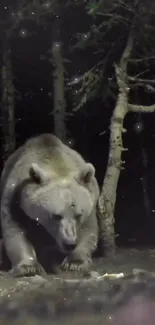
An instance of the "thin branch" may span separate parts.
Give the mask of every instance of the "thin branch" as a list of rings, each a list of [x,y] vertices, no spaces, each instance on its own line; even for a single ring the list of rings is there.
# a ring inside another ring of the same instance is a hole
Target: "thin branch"
[[[128,76],[128,80],[131,81],[140,83],[155,84],[155,80],[147,79],[139,78]]]
[[[130,20],[128,19],[123,17],[123,16],[117,14],[111,13],[113,14],[108,13],[98,12],[96,12],[96,16],[97,15],[104,17],[110,17],[115,21],[120,22],[118,21],[122,22],[125,26],[129,26],[127,24],[127,21],[129,24]],[[108,22],[109,24],[110,19]]]
[[[146,61],[155,59],[155,56],[151,56],[149,57],[148,55],[148,57],[133,59],[132,58],[128,60],[130,61],[128,62],[134,63],[138,63]]]
[[[143,105],[140,105],[128,104],[128,112],[133,112],[148,113],[155,112],[155,104],[147,106]]]

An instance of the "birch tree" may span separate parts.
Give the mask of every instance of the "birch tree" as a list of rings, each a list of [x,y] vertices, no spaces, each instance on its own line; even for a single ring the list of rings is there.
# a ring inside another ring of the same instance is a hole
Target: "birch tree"
[[[123,126],[125,116],[130,112],[141,112],[146,113],[155,111],[155,105],[148,106],[140,105],[135,105],[131,103],[132,97],[131,92],[136,85],[144,86],[147,84],[154,84],[155,80],[146,79],[145,72],[141,70],[146,68],[146,64],[148,69],[148,65],[154,65],[155,53],[154,31],[155,27],[154,23],[155,19],[155,4],[151,1],[146,2],[138,0],[130,1],[115,1],[98,0],[100,1],[89,2],[87,7],[88,13],[94,17],[95,24],[88,34],[87,40],[85,43],[85,48],[91,47],[97,49],[103,57],[88,71],[83,75],[82,85],[80,91],[80,101],[74,110],[76,111],[99,92],[102,94],[106,89],[107,98],[112,94],[115,98],[115,103],[109,129],[110,129],[109,152],[108,162],[98,204],[98,213],[100,230],[101,246],[105,255],[115,255],[115,230],[114,226],[115,222],[114,217],[117,189],[120,172],[123,168],[122,153],[128,149],[123,147],[123,140],[122,136],[126,131]],[[139,67],[139,74],[130,76],[128,71],[133,71],[136,63],[136,71]],[[83,48],[83,36],[75,46]],[[111,78],[111,68],[113,65],[113,75]],[[137,64],[141,62],[140,68]],[[140,78],[141,74],[145,78]]]

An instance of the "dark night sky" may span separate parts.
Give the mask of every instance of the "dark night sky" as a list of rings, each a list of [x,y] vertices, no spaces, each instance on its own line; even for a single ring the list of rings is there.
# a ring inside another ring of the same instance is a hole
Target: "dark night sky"
[[[125,126],[129,132],[124,137],[124,146],[129,148],[128,152],[124,154],[124,160],[126,160],[125,169],[121,174],[118,188],[118,192],[116,208],[116,230],[125,243],[128,238],[137,238],[139,243],[148,244],[155,243],[154,237],[155,229],[155,139],[155,114],[142,115],[140,122],[137,114],[131,114],[125,118]],[[22,94],[22,99],[16,103],[16,112],[17,122],[16,126],[17,140],[18,145],[31,136],[40,133],[53,131],[53,124],[51,112],[52,108],[52,82],[50,66],[46,60],[41,60],[41,55],[46,55],[51,43],[51,36],[50,28],[44,29],[43,26],[37,26],[32,22],[25,21],[20,25],[17,33],[11,44],[12,54],[12,61],[15,78],[14,82],[17,90]],[[70,132],[70,136],[75,140],[75,149],[79,150],[82,154],[94,164],[97,170],[97,177],[101,185],[107,163],[108,151],[109,131],[108,127],[114,102],[102,103],[100,98],[87,105],[86,110],[81,112],[77,112],[73,118],[70,118],[67,125]],[[66,65],[68,76],[77,77],[92,64],[93,60],[89,52],[83,52],[76,51],[69,56],[67,49],[69,45],[72,45],[72,38],[77,31],[87,32],[90,22],[82,16],[82,12],[79,8],[76,13],[69,12],[69,17],[63,28],[63,43],[65,48],[64,53],[66,57],[71,59],[71,63]],[[145,179],[147,185],[146,194],[149,196],[150,214],[148,218],[144,205],[144,196],[141,177]],[[8,2],[3,0],[0,5],[1,11],[1,19],[7,16],[6,14]],[[152,95],[144,94],[142,100],[148,103],[149,99]],[[142,156],[143,152],[146,156],[147,160],[147,167],[144,169],[144,162]],[[70,97],[68,97],[68,110],[71,110],[71,104]],[[141,132],[137,132],[137,122],[142,128]]]

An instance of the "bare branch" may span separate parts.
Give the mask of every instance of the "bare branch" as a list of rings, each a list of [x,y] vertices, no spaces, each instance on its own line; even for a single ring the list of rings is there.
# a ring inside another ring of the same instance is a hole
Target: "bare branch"
[[[116,14],[113,13],[109,14],[111,13],[96,12],[96,15],[98,15],[109,18],[111,17],[112,18],[111,22],[112,21],[122,22],[125,26],[128,26],[127,22],[128,23],[131,21],[128,19],[123,17],[123,16]],[[108,25],[110,21],[109,19],[108,23]],[[105,21],[104,24],[105,26]]]
[[[133,112],[148,113],[155,112],[155,104],[147,106],[143,105],[140,105],[128,104],[128,110],[129,112]]]
[[[134,59],[130,58],[132,59],[129,59],[129,62],[134,63],[140,63],[146,61],[147,61],[155,59],[155,56],[151,56],[149,57],[150,56],[146,57]]]
[[[153,84],[154,85],[155,84],[155,80],[147,79],[139,78],[128,76],[128,80],[130,81],[137,82],[143,84],[141,83]]]
[[[81,78],[82,83],[81,87],[79,91],[79,94],[81,94],[81,98],[80,101],[77,106],[74,107],[73,110],[75,112],[77,111],[88,101],[89,95],[92,90],[96,85],[99,80],[100,80],[102,75],[103,75],[104,70],[103,69],[105,63],[104,60],[102,60],[97,63],[97,64],[87,71],[85,72]]]

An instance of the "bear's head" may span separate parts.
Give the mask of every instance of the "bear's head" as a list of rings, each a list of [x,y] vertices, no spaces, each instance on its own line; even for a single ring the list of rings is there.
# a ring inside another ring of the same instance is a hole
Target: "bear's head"
[[[84,168],[76,174],[72,174],[64,178],[53,175],[47,170],[37,164],[32,164],[29,169],[29,177],[22,189],[20,200],[21,208],[30,218],[38,221],[42,225],[43,225],[56,241],[60,250],[65,253],[72,251],[76,247],[78,239],[78,230],[89,216],[94,206],[94,196],[92,188],[92,179],[94,178],[95,170],[92,164],[86,163]]]

